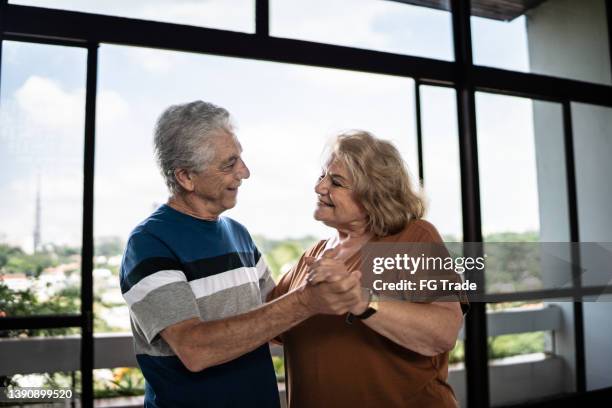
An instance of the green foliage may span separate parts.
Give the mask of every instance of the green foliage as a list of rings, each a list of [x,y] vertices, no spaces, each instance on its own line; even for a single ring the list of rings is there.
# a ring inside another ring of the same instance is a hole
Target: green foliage
[[[488,355],[489,359],[498,359],[526,354],[534,353],[545,352],[545,332],[531,332],[529,333],[511,334],[492,337],[488,337]],[[463,362],[465,356],[463,340],[458,340],[455,346],[449,354],[449,364],[453,364]]]
[[[9,259],[23,254],[23,251],[21,249],[4,244],[0,244],[0,269],[4,268],[7,263],[8,263]]]
[[[465,357],[464,342],[461,340],[457,340],[455,347],[450,351],[449,356],[449,364],[453,364],[463,362]]]
[[[110,237],[100,237],[96,238],[95,243],[95,250],[94,252],[96,256],[110,256],[121,255],[123,252],[125,246],[124,242],[118,237],[112,236]]]
[[[94,398],[108,398],[122,396],[130,396],[143,395],[145,391],[145,383],[144,378],[140,369],[123,367],[124,368],[116,368],[112,370],[113,378],[112,380],[95,380],[94,385]]]
[[[0,280],[0,312],[6,316],[26,316],[48,314],[64,314],[77,313],[80,308],[80,289],[76,287],[66,287],[46,301],[40,301],[32,289],[13,291],[5,283]],[[50,246],[46,250],[32,254],[26,254],[21,249],[4,244],[0,244],[0,276],[8,274],[23,274],[34,279],[38,277],[45,268],[56,266],[63,261],[67,261],[66,256],[72,256],[74,251],[70,251],[65,247],[56,247]],[[10,337],[20,335],[34,336],[47,335],[58,335],[74,333],[78,333],[78,329],[46,329],[44,330],[21,330],[5,331],[0,333],[0,337]],[[59,254],[53,251],[59,248]]]
[[[253,239],[260,251],[263,253],[269,252],[279,245],[286,243],[293,243],[302,248],[306,249],[313,245],[317,240],[317,238],[309,235],[304,237],[298,238],[290,238],[278,240],[274,239],[269,239],[262,235],[256,235],[253,235]]]
[[[528,231],[520,233],[514,232],[506,232],[492,233],[485,236],[484,241],[487,242],[512,243],[537,242],[539,241],[539,232],[535,231]]]
[[[488,348],[489,358],[496,359],[531,353],[544,352],[545,350],[545,332],[530,332],[532,333],[527,333],[503,335],[489,338],[488,341]]]
[[[512,292],[517,291],[533,290],[542,288],[541,266],[539,248],[533,244],[518,244],[504,245],[499,244],[495,245],[486,245],[486,252],[487,256],[486,263],[486,289],[488,293]]]
[[[81,252],[81,248],[76,247],[72,247],[65,245],[58,246],[56,245],[51,245],[47,244],[48,251],[56,254],[59,258],[61,260],[71,259],[76,256],[80,256]]]
[[[275,240],[271,240],[256,234],[253,238],[260,251],[264,253],[265,260],[268,265],[275,280],[279,279],[283,272],[298,261],[301,255],[317,241],[316,237],[308,236],[297,239]]]
[[[35,295],[29,290],[19,291],[12,291],[4,282],[0,281],[0,311],[6,316],[20,316],[31,314],[31,306],[36,304],[37,302]]]
[[[47,253],[38,253],[30,255],[22,253],[19,253],[9,257],[3,269],[10,274],[18,274],[22,273],[29,277],[38,277],[42,271],[46,268],[57,265],[57,261],[49,257]]]
[[[80,309],[80,289],[77,287],[68,287],[59,292],[44,302],[39,301],[35,294],[29,289],[21,291],[13,291],[0,280],[0,310],[6,316],[23,316],[78,313]],[[46,336],[72,334],[76,334],[81,331],[77,328],[61,328],[59,329],[36,329],[18,330],[0,331],[0,337],[29,336]]]
[[[272,359],[273,364],[276,377],[278,381],[284,381],[285,377],[284,357],[280,356],[273,356]]]

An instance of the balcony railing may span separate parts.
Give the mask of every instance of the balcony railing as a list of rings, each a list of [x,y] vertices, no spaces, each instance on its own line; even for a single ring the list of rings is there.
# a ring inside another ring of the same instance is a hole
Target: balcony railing
[[[551,354],[537,353],[491,361],[489,370],[492,405],[505,404],[553,395],[565,392],[566,363],[562,357]],[[0,339],[0,375],[79,371],[80,336],[62,336],[58,337],[12,338]],[[494,312],[488,313],[488,335],[493,336],[541,331],[554,332],[563,328],[562,310],[556,304],[537,309]],[[137,367],[131,334],[127,333],[95,334],[94,345],[95,351],[94,368]],[[465,371],[461,363],[451,367],[449,371],[449,380],[461,405],[465,405]],[[271,346],[272,355],[283,356],[282,346]],[[284,384],[278,383],[282,401],[284,399]],[[458,337],[463,340],[463,331]]]

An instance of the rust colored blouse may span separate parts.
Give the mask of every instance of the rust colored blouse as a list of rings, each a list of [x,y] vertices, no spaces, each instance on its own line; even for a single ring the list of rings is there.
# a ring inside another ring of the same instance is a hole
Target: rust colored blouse
[[[448,372],[448,352],[432,357],[424,356],[403,347],[376,332],[357,319],[351,326],[345,322],[345,316],[317,315],[303,322],[279,337],[284,346],[287,381],[288,402],[290,408],[313,407],[378,407],[454,407],[458,405],[452,389],[447,382]],[[319,256],[324,250],[326,241],[320,241],[303,255],[295,267],[283,276],[268,299],[274,299],[301,285],[307,276],[307,268],[303,260],[304,256]],[[379,239],[378,242],[443,242],[434,226],[424,220],[413,220],[400,233]],[[345,262],[350,271],[360,267],[359,256],[353,256]]]

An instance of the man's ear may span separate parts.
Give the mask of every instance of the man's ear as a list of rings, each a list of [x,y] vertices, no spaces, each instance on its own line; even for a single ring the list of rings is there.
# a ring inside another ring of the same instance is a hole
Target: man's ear
[[[175,169],[174,174],[175,178],[184,190],[188,192],[193,192],[195,188],[195,185],[192,179],[191,175],[187,170],[183,169]]]

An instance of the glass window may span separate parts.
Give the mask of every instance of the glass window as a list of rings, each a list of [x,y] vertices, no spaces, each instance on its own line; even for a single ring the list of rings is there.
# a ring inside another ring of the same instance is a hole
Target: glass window
[[[128,1],[116,0],[94,1],[66,0],[10,0],[13,4],[34,6],[108,15],[182,24],[251,33],[255,33],[255,0],[183,0],[179,1],[167,0],[132,0]]]
[[[454,89],[450,88],[420,85],[421,106],[424,191],[427,202],[427,210],[426,217],[439,231],[445,242],[461,242],[463,238],[462,225],[461,190],[456,102],[456,94]],[[466,405],[466,373],[464,363],[464,340],[458,340],[449,357],[449,381],[461,406]]]
[[[447,60],[453,60],[452,29],[450,12],[392,1],[372,0],[316,0],[312,1],[290,0],[270,0],[270,31],[273,36],[382,51]]]
[[[0,309],[6,316],[79,312],[80,298],[84,124],[86,51],[84,49],[3,41],[0,138],[0,211],[2,218],[0,225],[0,292]]]
[[[566,288],[571,285],[571,271],[569,259],[569,220],[562,108],[560,104],[507,96],[476,93],[479,170],[483,232],[485,243],[487,292],[492,293],[508,293],[544,289]],[[489,304],[489,322],[498,321],[489,325],[490,391],[492,405],[512,404],[571,391],[575,378],[573,318],[572,304],[564,299],[560,301],[529,301]],[[544,309],[546,314],[537,314]]]
[[[426,217],[434,224],[446,241],[462,242],[462,224],[461,189],[456,101],[455,89],[431,86],[421,86],[422,147],[423,151],[424,181],[424,188],[428,203],[428,212]]]
[[[522,9],[514,5],[497,5],[495,13],[482,7],[473,7],[472,32],[474,59],[474,64],[541,74],[609,85],[612,84],[610,58],[609,38],[606,17],[606,5],[604,0],[581,1],[563,0],[549,0],[534,2],[522,2]]]
[[[575,360],[573,322],[573,304],[566,300],[555,302],[533,300],[529,301],[487,304],[488,326],[488,351],[491,406],[495,406],[522,403],[526,401],[544,398],[572,391],[575,377]]]
[[[485,242],[487,291],[493,293],[535,290],[545,288],[558,288],[571,286],[571,271],[568,254],[569,246],[562,244],[569,239],[568,203],[565,167],[564,137],[561,105],[522,98],[481,93],[476,94],[477,111],[478,151],[483,233]]]
[[[536,161],[531,101],[527,99],[481,93],[477,93],[476,99],[477,113],[478,155],[480,174],[483,235],[491,240],[491,234],[509,232],[530,232],[537,239],[539,228],[538,185],[536,171]]]

